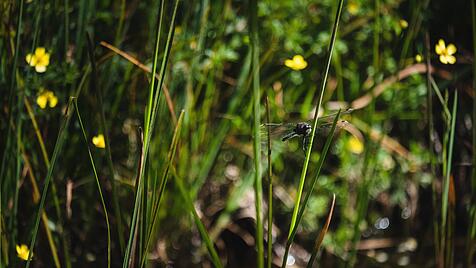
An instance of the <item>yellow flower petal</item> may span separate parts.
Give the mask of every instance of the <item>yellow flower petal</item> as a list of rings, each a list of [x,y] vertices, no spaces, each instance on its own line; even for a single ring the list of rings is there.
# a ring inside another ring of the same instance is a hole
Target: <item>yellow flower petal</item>
[[[347,147],[349,151],[355,154],[360,154],[363,152],[364,148],[364,146],[362,142],[357,138],[353,136],[351,136],[348,141],[347,143]]]
[[[448,64],[448,56],[444,55],[440,55],[440,59],[441,63],[446,64]]]
[[[285,66],[286,66],[294,70],[301,70],[307,67],[308,64],[307,63],[304,58],[300,55],[296,55],[291,59],[289,59],[285,60]]]
[[[285,61],[285,66],[290,67],[288,68],[293,68],[291,67],[295,65],[294,64],[293,60],[289,59],[288,59],[286,60]]]
[[[455,45],[451,44],[450,43],[447,47],[446,51],[448,55],[452,55],[452,54],[456,53],[457,50]]]
[[[38,58],[37,65],[44,66],[45,66],[45,67],[49,65],[50,56],[49,53],[44,54],[42,57],[40,57]]]
[[[46,70],[46,66],[42,65],[36,65],[35,68],[36,72],[41,73],[45,72]]]
[[[53,97],[52,95],[49,99],[49,106],[50,108],[54,108],[57,104],[58,103],[58,99],[57,97],[53,95]]]
[[[439,40],[437,45],[435,45],[435,51],[438,55],[442,55],[446,49],[446,46],[444,40],[441,39]]]
[[[42,94],[38,96],[36,101],[38,105],[41,109],[44,109],[46,107],[48,99],[44,94]]]
[[[35,56],[39,57],[43,57],[45,55],[46,51],[47,50],[43,47],[40,47],[36,48],[35,52]]]
[[[21,244],[23,245],[16,245],[16,249],[18,257],[22,259],[23,260],[28,260],[29,250],[27,246],[28,245]],[[31,258],[33,255],[33,253],[31,253]]]
[[[93,144],[98,148],[102,148],[101,149],[105,148],[105,142],[103,134],[99,134],[99,135],[93,137],[92,140]]]
[[[447,59],[445,55],[441,55],[439,56],[440,62],[442,62],[443,64],[447,64],[448,63]]]
[[[27,54],[26,58],[26,62],[31,66],[35,66],[37,61],[36,56],[35,56],[31,54]]]
[[[417,54],[415,57],[415,61],[418,63],[422,62],[423,58],[420,54]]]
[[[456,57],[451,55],[446,56],[446,59],[449,64],[454,64],[456,61]]]

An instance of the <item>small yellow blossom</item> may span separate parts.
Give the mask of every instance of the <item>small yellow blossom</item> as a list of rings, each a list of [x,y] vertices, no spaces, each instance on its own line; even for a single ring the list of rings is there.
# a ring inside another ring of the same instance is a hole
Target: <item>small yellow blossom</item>
[[[104,135],[102,134],[98,134],[98,135],[93,137],[92,140],[93,144],[98,148],[104,149],[106,146],[105,147],[105,142]]]
[[[354,15],[358,13],[359,9],[359,4],[355,1],[349,1],[347,8],[349,13],[352,15]]]
[[[423,61],[423,58],[421,54],[417,54],[416,56],[415,54],[415,60],[418,64],[419,63]]]
[[[53,108],[57,105],[58,101],[58,99],[54,94],[52,91],[41,89],[36,101],[38,105],[39,105],[41,109],[45,109],[47,105],[51,108]]]
[[[347,147],[349,151],[355,154],[360,154],[363,152],[364,148],[364,146],[362,142],[357,138],[353,136],[351,136],[347,142]]]
[[[30,66],[35,67],[36,72],[41,73],[45,72],[48,65],[49,65],[50,55],[51,54],[47,53],[44,47],[38,47],[37,49],[36,47],[34,54],[29,53],[26,57],[26,61]]]
[[[27,245],[23,244],[19,245],[16,245],[16,249],[18,257],[22,259],[23,260],[28,260],[28,256],[30,253],[30,252]],[[32,252],[30,257],[33,257],[33,253]]]
[[[452,55],[455,54],[457,50],[455,45],[450,43],[446,47],[445,41],[441,38],[435,46],[435,51],[439,56],[440,61],[444,64],[454,64],[456,61],[456,57]]]
[[[307,63],[303,57],[304,56],[299,55],[295,55],[292,59],[286,59],[285,62],[285,66],[286,66],[294,70],[301,70],[307,67],[308,64]]]
[[[399,21],[399,23],[402,29],[406,29],[408,26],[408,22],[406,20],[402,19]]]

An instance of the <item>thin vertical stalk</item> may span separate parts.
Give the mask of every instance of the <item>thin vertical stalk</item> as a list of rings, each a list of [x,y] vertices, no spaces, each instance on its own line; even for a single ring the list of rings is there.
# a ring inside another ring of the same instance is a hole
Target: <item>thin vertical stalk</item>
[[[144,267],[147,257],[147,251],[150,245],[152,237],[152,233],[155,227],[157,221],[160,204],[164,194],[167,183],[169,171],[172,166],[175,155],[180,133],[182,126],[184,114],[184,110],[182,110],[179,117],[177,124],[175,128],[171,144],[169,149],[168,156],[168,161],[167,166],[160,182],[157,200],[152,203],[153,206],[151,216],[152,223],[150,225],[147,231],[145,239],[145,245],[143,250],[141,263],[140,267]],[[153,188],[154,190],[157,188]]]
[[[426,75],[427,99],[427,107],[428,141],[428,146],[430,161],[430,167],[431,173],[433,177],[432,182],[432,206],[435,211],[437,207],[437,203],[436,176],[436,166],[434,152],[434,134],[433,111],[433,102],[432,100],[433,96],[432,91],[431,64],[431,57],[430,42],[430,38],[428,33],[426,33],[425,40],[425,48],[426,52],[425,55],[426,71],[427,71]],[[433,213],[433,233],[435,260],[438,264],[439,249],[440,245],[439,242],[439,232],[438,217],[437,213]]]
[[[451,172],[453,152],[455,125],[457,114],[456,115],[457,107],[457,101],[458,95],[456,90],[455,92],[453,103],[453,109],[451,117],[451,123],[449,137],[449,141],[447,155],[443,156],[447,158],[447,166],[445,175],[445,179],[443,184],[442,201],[442,230],[446,230],[446,225],[448,205],[448,201],[449,183]]]
[[[311,182],[308,192],[307,192],[302,205],[299,210],[297,217],[296,223],[298,226],[303,217],[306,208],[314,189],[318,179],[325,159],[329,150],[336,128],[337,122],[340,116],[340,109],[334,119],[331,129],[321,153],[317,166],[316,174]],[[285,248],[285,252],[283,257],[282,266],[280,267],[284,268],[286,265],[287,259],[289,252],[290,248],[292,244],[298,228],[294,228],[291,233],[287,241]]]
[[[270,118],[270,113],[268,97],[266,97],[266,122],[268,123],[267,132],[267,143],[268,153],[267,157],[268,163],[268,217],[267,222],[268,220],[267,231],[267,267],[270,268],[272,267],[272,261],[273,257],[272,252],[273,239],[272,235],[273,217],[273,190],[272,169],[271,154],[272,150],[271,148],[270,125],[269,126]]]
[[[178,188],[181,195],[185,202],[185,205],[191,214],[202,239],[206,246],[210,255],[211,260],[215,268],[222,268],[223,266],[211,240],[209,235],[205,227],[201,221],[192,201],[189,191],[186,191],[183,181],[177,174],[177,172],[172,165],[172,173],[175,178],[175,182]]]
[[[291,235],[295,226],[298,213],[306,175],[315,136],[317,127],[318,119],[319,118],[318,113],[320,109],[327,81],[329,71],[336,38],[339,23],[343,4],[343,0],[340,0],[339,3],[335,19],[329,47],[327,54],[327,58],[325,68],[323,72],[323,78],[321,82],[319,96],[317,101],[315,110],[313,123],[312,130],[310,137],[309,145],[306,151],[306,156],[302,170],[294,208],[290,226],[289,230],[288,239]]]
[[[145,134],[146,139],[142,146],[143,148],[142,162],[138,171],[137,190],[134,203],[134,208],[131,222],[129,238],[125,253],[123,264],[123,268],[128,267],[130,263],[130,259],[131,255],[136,225],[138,221],[140,204],[141,205],[142,191],[144,180],[145,169],[151,138],[155,124],[156,116],[159,109],[159,101],[162,87],[165,75],[165,70],[168,60],[172,44],[175,27],[175,20],[178,8],[179,0],[176,0],[175,3],[170,26],[167,38],[164,56],[162,60],[161,69],[159,75],[159,83],[157,87],[158,91],[154,94],[154,88],[155,78],[154,80],[155,71],[151,72],[152,80],[149,94],[155,95],[153,99],[153,105],[152,109],[147,108],[147,112],[152,114],[150,115],[146,115],[145,124],[146,129]],[[154,59],[158,60],[158,47],[155,52]],[[157,47],[159,42],[159,35],[157,35],[156,46]],[[154,60],[154,64],[157,64]]]
[[[69,125],[72,113],[70,109],[73,109],[72,104],[72,98],[70,98],[64,117],[63,122],[60,128],[58,136],[53,153],[51,161],[51,164],[48,169],[47,176],[46,175],[44,186],[39,205],[38,210],[36,217],[34,226],[32,230],[32,237],[29,246],[30,251],[26,265],[26,268],[30,266],[31,259],[31,255],[34,249],[38,232],[40,219],[44,209],[46,198],[50,183],[52,179],[53,172],[59,155],[62,150],[63,145],[66,138],[67,131],[66,131]]]
[[[258,7],[257,0],[250,0],[249,12],[251,49],[252,59],[252,71],[253,105],[253,140],[254,156],[255,178],[254,189],[255,193],[256,225],[256,230],[255,241],[257,249],[257,267],[262,268],[264,265],[263,231],[262,220],[262,184],[261,155],[260,132],[260,97],[259,56],[259,40],[257,14]]]
[[[121,212],[119,204],[118,193],[117,187],[115,181],[115,174],[112,157],[110,142],[109,137],[109,133],[106,122],[104,107],[102,87],[101,86],[97,87],[97,76],[96,63],[94,55],[94,45],[90,35],[86,33],[87,44],[88,48],[88,53],[91,65],[91,76],[90,87],[91,91],[96,93],[100,112],[100,122],[102,130],[104,135],[107,159],[107,165],[109,170],[112,192],[113,208],[117,224],[118,238],[121,252],[125,251],[124,250],[125,244],[123,235],[124,233],[123,229]]]
[[[99,195],[104,213],[107,229],[107,260],[108,268],[112,267],[111,266],[111,235],[109,219],[107,210],[101,187],[93,157],[90,149],[88,140],[79,110],[77,103],[77,98],[74,98],[74,103],[75,109],[80,125],[83,136],[88,152],[89,157],[94,174],[96,183],[98,189]]]

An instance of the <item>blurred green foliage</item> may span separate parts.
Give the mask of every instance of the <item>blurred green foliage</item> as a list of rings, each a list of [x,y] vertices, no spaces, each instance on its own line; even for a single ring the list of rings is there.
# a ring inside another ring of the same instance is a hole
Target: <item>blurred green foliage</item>
[[[349,0],[345,3],[324,100],[324,114],[365,103],[343,118],[349,121],[349,126],[339,131],[306,211],[295,242],[308,252],[326,217],[332,193],[337,195],[337,203],[330,229],[324,240],[323,264],[334,266],[348,263],[366,267],[377,266],[378,259],[367,250],[358,251],[356,264],[352,262],[352,251],[361,239],[397,238],[390,247],[373,249],[394,256],[409,256],[413,265],[436,262],[433,251],[422,247],[432,247],[431,219],[439,215],[432,208],[432,191],[440,192],[442,175],[429,169],[432,158],[441,171],[443,130],[442,107],[437,97],[432,97],[436,137],[428,146],[427,80],[424,63],[418,63],[415,58],[418,53],[426,61],[425,33],[430,33],[430,60],[436,70],[434,75],[447,101],[457,86],[462,99],[470,97],[471,48],[467,37],[455,36],[451,17],[446,28],[432,28],[443,12],[442,4],[428,5],[428,1],[410,0]],[[69,96],[76,96],[89,138],[102,133],[99,113],[105,110],[115,174],[114,179],[108,170],[106,152],[91,145],[113,226],[130,224],[141,143],[138,128],[142,126],[151,75],[100,43],[104,41],[126,53],[148,68],[152,66],[159,1],[25,1],[19,49],[15,51],[20,1],[2,1],[0,11],[0,58],[2,178],[1,202],[2,232],[2,265],[22,266],[14,250],[16,244],[28,244],[37,207],[32,198],[33,187],[26,174],[33,173],[41,191],[47,170],[32,122],[36,120],[50,158]],[[254,249],[247,236],[255,234],[249,223],[255,217],[249,212],[253,181],[252,146],[252,110],[247,1],[181,1],[165,83],[167,93],[162,95],[158,121],[152,141],[146,178],[151,196],[156,189],[152,181],[163,174],[177,118],[183,108],[185,112],[173,173],[183,181],[224,262],[230,267],[252,266]],[[311,119],[338,1],[267,0],[258,2],[262,104],[269,97],[272,122],[297,122]],[[53,175],[54,193],[50,192],[45,207],[62,266],[105,266],[106,228],[95,183],[78,121],[73,119],[67,133],[66,144]],[[152,266],[171,262],[180,267],[208,262],[195,227],[172,177],[167,186],[149,259]],[[298,139],[283,144],[279,139],[273,142],[274,214],[276,248],[284,244],[304,155]],[[471,103],[464,102],[458,110],[456,156],[456,163],[470,161],[468,117]],[[103,92],[104,104],[99,108],[96,92],[90,90],[91,72],[86,43],[86,32],[93,36],[98,70],[97,86]],[[461,224],[468,218],[459,209],[468,205],[470,190],[464,190],[470,169],[458,168],[457,221]],[[441,65],[433,48],[440,37],[458,47],[456,65]],[[40,232],[34,255],[35,267],[54,266],[45,232]],[[24,59],[38,47],[44,47],[51,57],[45,73],[37,73]],[[35,103],[41,88],[51,90],[60,99],[57,107],[42,109]],[[120,265],[123,256],[118,236],[127,238],[128,232],[121,234],[113,227],[113,266]],[[321,133],[312,152],[309,173],[313,177],[325,136]],[[309,65],[304,70],[293,70],[285,66],[284,61],[301,54]],[[419,249],[413,252],[397,252],[398,244],[408,237],[417,239]],[[160,54],[162,58],[173,2],[166,1],[166,23],[161,34]],[[113,213],[113,194],[118,198],[122,220]],[[374,224],[382,218],[390,219],[389,228],[377,229]],[[293,253],[299,266],[304,261],[298,250]],[[385,265],[394,266],[400,259],[391,257]],[[113,178],[119,190],[114,194],[110,185]],[[25,102],[31,103],[33,115],[27,113]],[[66,190],[71,181],[73,186],[72,194]],[[54,198],[59,199],[59,208],[54,207]],[[12,71],[16,54],[18,67]],[[353,146],[364,146],[361,153]],[[393,81],[398,74],[402,80]],[[26,157],[32,166],[26,166]]]

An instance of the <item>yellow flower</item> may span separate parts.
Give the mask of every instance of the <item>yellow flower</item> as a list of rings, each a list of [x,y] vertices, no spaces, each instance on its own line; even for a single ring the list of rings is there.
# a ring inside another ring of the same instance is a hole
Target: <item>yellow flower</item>
[[[34,54],[29,53],[26,57],[26,59],[27,63],[31,66],[36,68],[35,69],[38,73],[42,73],[46,71],[46,67],[49,65],[50,55],[51,54],[47,53],[44,47],[38,47],[37,49],[36,47]]]
[[[363,151],[364,150],[364,146],[362,142],[357,138],[353,136],[351,136],[347,142],[347,149],[351,152],[355,154],[361,154]]]
[[[286,66],[294,70],[301,70],[307,67],[308,64],[307,63],[301,55],[296,55],[291,59],[286,59],[285,62],[285,66]]]
[[[435,45],[435,51],[439,56],[440,61],[444,64],[453,64],[457,61],[456,60],[455,56],[452,55],[455,54],[457,50],[455,45],[450,43],[447,47],[443,39],[441,39],[437,42],[439,43]]]
[[[354,15],[358,13],[359,9],[359,4],[355,1],[349,1],[347,8],[348,8],[348,12],[352,15]]]
[[[19,245],[16,245],[16,249],[18,257],[22,259],[23,260],[28,260],[28,256],[30,253],[30,252],[27,245],[23,244]],[[33,257],[33,253],[32,252],[30,257]]]
[[[58,99],[54,94],[52,91],[41,89],[36,101],[38,105],[39,105],[41,109],[45,109],[47,105],[47,103],[50,108],[54,108],[57,105],[58,101]]]
[[[408,22],[406,20],[402,19],[399,21],[399,23],[401,27],[401,28],[406,29],[408,26]]]
[[[423,58],[421,54],[417,54],[416,56],[415,54],[415,61],[418,63],[422,62]]]
[[[93,144],[98,148],[104,149],[105,147],[105,140],[103,134],[98,134],[98,135],[93,137],[92,140]]]

